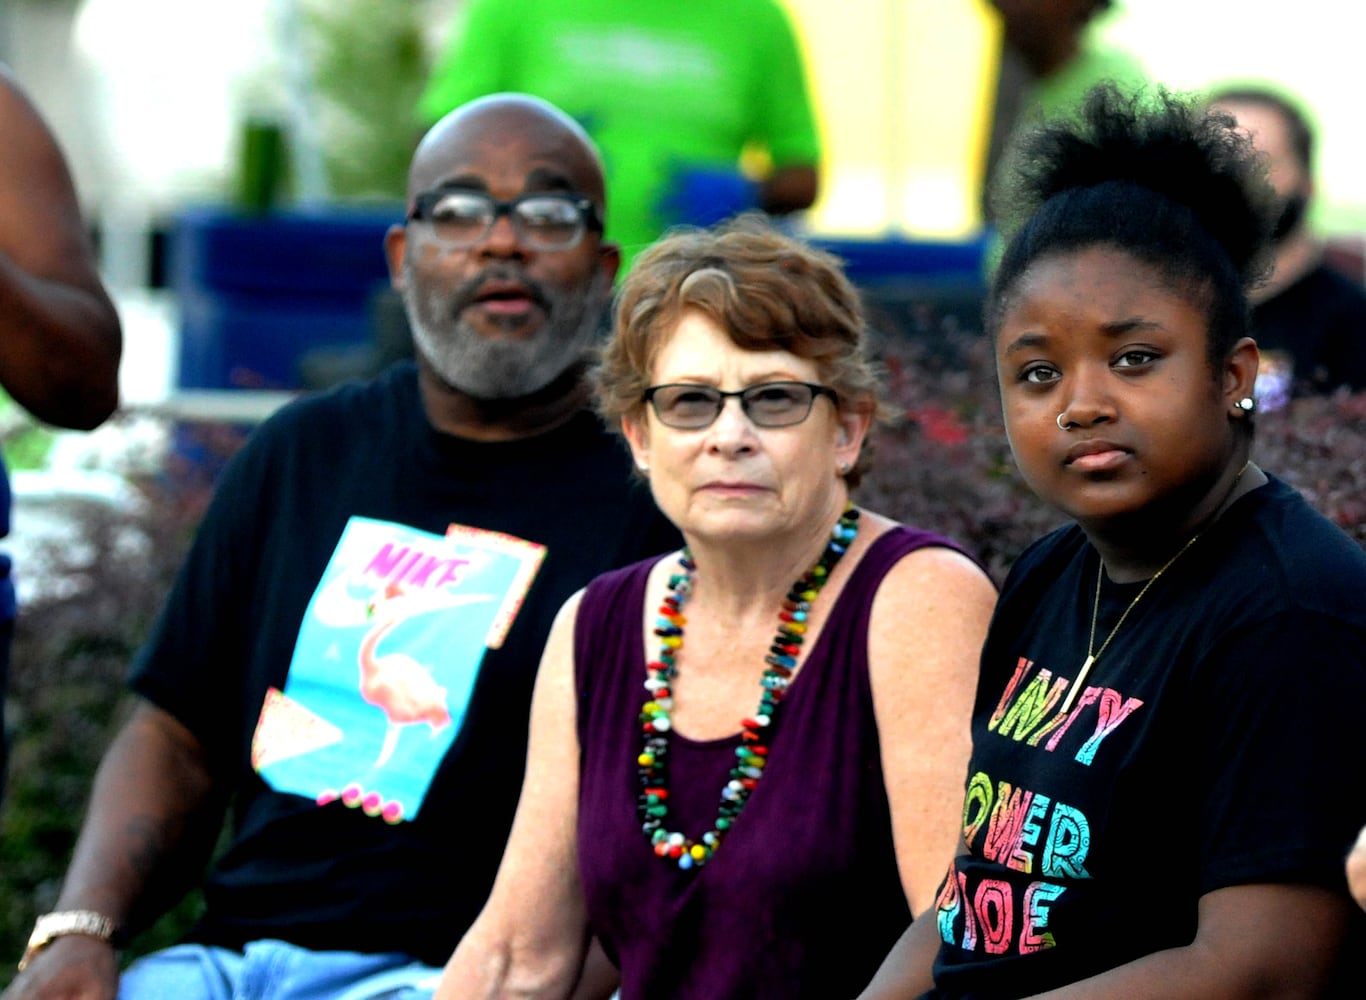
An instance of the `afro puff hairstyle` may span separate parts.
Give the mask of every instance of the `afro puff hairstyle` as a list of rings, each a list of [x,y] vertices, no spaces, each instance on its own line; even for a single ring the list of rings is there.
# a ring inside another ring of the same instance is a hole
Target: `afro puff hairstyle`
[[[1028,268],[1040,258],[1100,246],[1115,248],[1154,268],[1178,292],[1204,307],[1208,319],[1211,362],[1217,364],[1248,330],[1247,291],[1265,277],[1275,206],[1274,194],[1265,179],[1265,164],[1228,114],[1206,111],[1202,103],[1161,89],[1129,94],[1103,83],[1088,94],[1078,115],[1050,120],[1020,138],[992,198],[1007,243],[986,298],[985,329],[995,337],[1013,288]]]

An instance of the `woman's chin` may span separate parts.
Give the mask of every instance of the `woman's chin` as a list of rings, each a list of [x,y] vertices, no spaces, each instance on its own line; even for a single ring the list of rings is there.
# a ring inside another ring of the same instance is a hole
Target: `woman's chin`
[[[705,509],[692,511],[679,527],[686,537],[705,544],[754,542],[780,539],[789,527],[776,511],[737,504],[717,506],[710,505]]]

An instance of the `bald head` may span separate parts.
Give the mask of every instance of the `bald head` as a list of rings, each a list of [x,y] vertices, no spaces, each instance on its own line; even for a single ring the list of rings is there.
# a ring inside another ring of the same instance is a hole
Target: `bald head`
[[[602,213],[604,206],[604,186],[602,164],[590,137],[576,121],[549,102],[525,94],[501,93],[476,99],[449,112],[427,132],[414,153],[408,177],[408,201],[418,193],[446,183],[468,171],[471,164],[501,161],[525,175],[536,172],[561,174],[568,188],[591,197]]]
[[[419,144],[410,167],[408,182],[409,219],[387,231],[385,245],[394,286],[403,294],[423,373],[439,396],[511,405],[510,401],[552,398],[576,409],[582,400],[582,360],[596,337],[620,260],[617,246],[602,237],[604,182],[600,159],[581,126],[545,101],[519,94],[497,94],[465,104],[438,121]],[[428,191],[441,200],[457,192],[492,211],[482,235],[474,239],[452,239],[430,215],[413,213],[419,197]],[[529,218],[517,207],[532,199],[570,207],[579,224],[567,245],[547,247],[534,212]],[[584,198],[596,204],[596,213],[585,210]]]

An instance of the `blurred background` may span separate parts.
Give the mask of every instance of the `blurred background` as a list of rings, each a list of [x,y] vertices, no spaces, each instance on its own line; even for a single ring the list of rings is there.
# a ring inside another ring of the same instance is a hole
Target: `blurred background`
[[[405,166],[419,129],[412,106],[463,2],[459,0],[5,0],[0,5],[0,53],[35,99],[63,143],[126,326],[125,399],[133,407],[197,389],[290,390],[346,374],[346,352],[374,351],[375,317],[367,290],[385,278],[376,234],[397,214]],[[942,251],[945,271],[959,278],[978,263],[983,183],[994,116],[1002,90],[1000,8],[1066,8],[1068,0],[785,0],[803,46],[824,149],[819,200],[798,221],[812,235],[852,240],[854,248],[909,241]],[[1359,124],[1358,48],[1365,12],[1327,0],[1303,0],[1294,6],[1203,4],[1180,0],[1105,3],[1086,29],[1089,46],[1124,53],[1148,79],[1189,91],[1238,80],[1289,87],[1314,116],[1320,147],[1312,222],[1317,231],[1353,248],[1366,228],[1366,136]],[[221,246],[244,235],[224,230],[226,210],[261,213],[267,244],[298,242],[305,259],[283,269],[252,245]],[[270,228],[270,216],[299,211],[329,215],[326,247],[311,226]],[[936,264],[922,255],[902,264],[933,273]]]
[[[231,196],[248,123],[264,119],[290,127],[295,157],[327,159],[328,176],[295,196],[390,194],[407,158],[412,102],[462,0],[179,0],[5,0],[0,7],[0,54],[33,94],[66,146],[85,202],[101,222],[140,213],[160,222],[187,202]],[[824,190],[808,221],[815,231],[868,234],[898,231],[925,236],[966,237],[979,224],[977,184],[990,120],[1000,29],[987,0],[785,0],[804,44],[826,149]],[[1121,0],[1096,19],[1094,34],[1133,55],[1152,79],[1186,90],[1234,80],[1268,81],[1291,88],[1315,116],[1321,137],[1319,223],[1335,233],[1366,228],[1366,136],[1359,124],[1358,53],[1366,12],[1329,0],[1306,0],[1288,5],[1191,3],[1187,0]],[[364,170],[356,160],[387,150]],[[359,80],[347,68],[372,66]]]
[[[0,399],[0,445],[14,472],[14,550],[21,604],[8,713],[15,738],[10,791],[0,823],[0,987],[36,913],[51,907],[93,769],[115,713],[121,674],[156,610],[222,465],[252,424],[294,394],[372,369],[406,348],[404,319],[387,287],[380,237],[401,216],[405,169],[420,127],[412,109],[464,0],[0,0],[0,52],[63,143],[125,332],[121,413],[92,434],[52,433]],[[1358,279],[1366,227],[1366,133],[1360,123],[1360,56],[1366,12],[1337,0],[1300,0],[1296,5],[1139,0],[784,0],[804,51],[822,143],[820,198],[790,224],[841,252],[866,295],[891,374],[890,396],[902,419],[879,440],[880,465],[862,500],[892,515],[963,539],[999,574],[1022,546],[1054,522],[1013,476],[997,411],[990,362],[974,341],[988,236],[982,205],[987,164],[1033,81],[1003,54],[1003,11],[1041,20],[1086,9],[1083,48],[1156,82],[1196,91],[1235,81],[1285,87],[1309,109],[1320,142],[1311,223]],[[1308,401],[1259,426],[1259,455],[1366,545],[1366,395]],[[193,899],[139,945],[150,949],[174,936],[193,914]]]

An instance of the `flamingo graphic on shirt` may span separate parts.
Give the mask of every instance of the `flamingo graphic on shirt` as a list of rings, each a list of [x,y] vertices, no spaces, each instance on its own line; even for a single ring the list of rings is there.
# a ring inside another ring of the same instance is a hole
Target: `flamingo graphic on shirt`
[[[379,656],[378,648],[385,637],[405,618],[401,607],[412,603],[399,586],[389,585],[376,602],[370,602],[370,614],[383,616],[363,637],[358,653],[361,698],[384,712],[388,726],[382,747],[374,766],[381,767],[387,762],[396,747],[400,733],[405,727],[426,723],[434,735],[451,723],[447,689],[435,681],[429,668],[402,651]]]
[[[390,522],[356,517],[350,518],[303,614],[285,682],[266,691],[252,743],[252,766],[273,791],[312,798],[321,808],[337,802],[391,824],[416,818],[449,750],[463,728],[488,650],[499,648],[517,615],[545,552],[544,547],[508,536],[453,524],[441,536]]]

